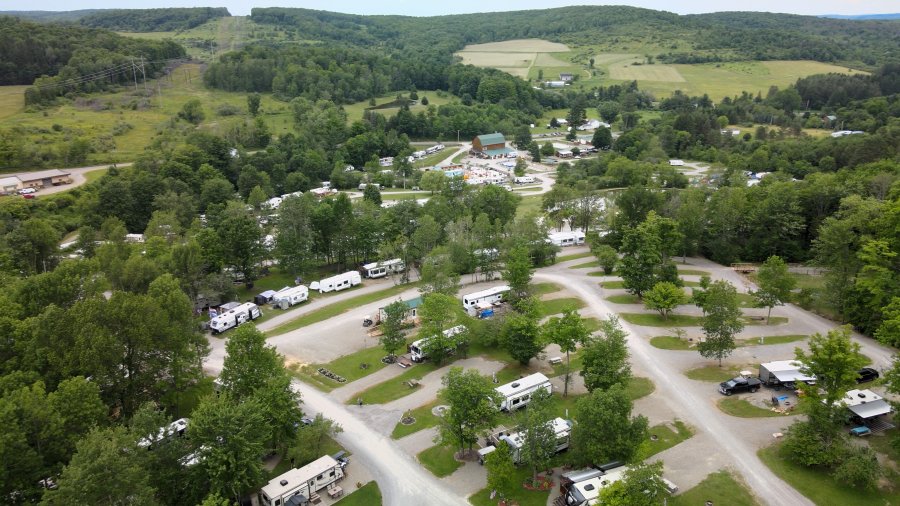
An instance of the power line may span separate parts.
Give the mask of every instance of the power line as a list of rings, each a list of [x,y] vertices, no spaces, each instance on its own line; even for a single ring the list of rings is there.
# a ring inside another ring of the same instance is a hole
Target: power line
[[[145,80],[145,65],[157,63],[179,63],[189,61],[183,58],[174,58],[171,59],[148,61],[141,59],[141,63],[137,64],[132,61],[121,64],[101,70],[56,82],[29,86],[41,90],[63,87],[72,87],[89,82],[108,79],[116,75],[132,72],[136,84],[136,75],[137,71],[141,71]],[[9,95],[21,95],[21,93],[0,93],[0,96]]]

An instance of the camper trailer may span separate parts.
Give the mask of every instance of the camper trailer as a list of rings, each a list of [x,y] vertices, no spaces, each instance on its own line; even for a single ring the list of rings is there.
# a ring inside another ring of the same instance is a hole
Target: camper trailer
[[[362,273],[365,278],[374,279],[384,277],[390,274],[398,273],[403,271],[405,267],[404,263],[401,259],[398,258],[389,260],[381,262],[377,262],[366,264],[362,266]]]
[[[241,304],[218,315],[211,319],[209,326],[214,335],[220,333],[249,321],[254,320],[262,316],[262,312],[255,303],[247,303]]]
[[[585,234],[580,231],[574,231],[570,232],[559,232],[548,234],[548,242],[561,247],[583,245],[585,242]]]
[[[309,296],[309,289],[304,285],[297,285],[299,286],[285,288],[276,293],[272,298],[272,305],[282,309],[286,309],[300,303],[307,301]]]
[[[540,389],[545,389],[548,393],[552,393],[552,386],[548,378],[539,372],[528,376],[495,388],[502,398],[499,408],[502,411],[514,411],[525,406],[530,402],[532,394]]]
[[[487,455],[495,451],[496,447],[501,441],[506,443],[509,447],[513,462],[518,465],[521,461],[521,450],[525,444],[525,432],[520,432],[506,433],[504,430],[493,435],[489,439],[489,445],[483,448],[478,451],[480,464],[484,464],[484,460]],[[570,438],[572,423],[562,418],[558,417],[549,422],[556,436],[556,445],[555,449],[556,453],[562,452],[569,448]]]
[[[161,427],[156,435],[150,435],[139,440],[138,446],[149,449],[174,438],[183,436],[188,426],[189,422],[189,418],[181,418],[163,427]]]
[[[423,362],[427,357],[427,355],[423,348],[424,343],[429,339],[425,338],[416,341],[409,345],[409,351],[411,355],[411,359],[415,362]],[[448,338],[451,338],[466,331],[468,329],[463,325],[459,325],[443,331],[443,335]],[[455,346],[448,347],[448,351],[451,352],[455,351]]]
[[[292,469],[281,475],[272,479],[259,493],[260,503],[265,506],[299,506],[320,501],[317,492],[326,488],[330,489],[336,486],[336,482],[345,477],[342,465],[331,456],[324,456],[299,469]]]
[[[766,386],[779,389],[783,386],[790,389],[795,388],[797,382],[801,381],[812,385],[816,380],[815,376],[805,374],[800,370],[805,368],[804,363],[794,360],[784,360],[765,363],[761,363],[759,369],[759,380]]]
[[[479,303],[484,303],[491,304],[502,301],[505,295],[511,288],[507,285],[493,287],[482,291],[467,294],[462,297],[463,308],[472,316],[476,307]]]
[[[361,277],[359,272],[355,271],[349,271],[342,274],[323,279],[319,281],[311,283],[310,288],[319,290],[320,293],[325,293],[333,291],[339,291],[361,284]]]
[[[565,496],[565,506],[593,506],[599,504],[599,496],[602,489],[614,483],[622,480],[628,468],[623,466],[606,472],[600,476],[572,484],[569,488]]]
[[[259,294],[254,297],[254,303],[258,305],[262,305],[270,303],[273,299],[277,292],[273,290],[266,290]]]

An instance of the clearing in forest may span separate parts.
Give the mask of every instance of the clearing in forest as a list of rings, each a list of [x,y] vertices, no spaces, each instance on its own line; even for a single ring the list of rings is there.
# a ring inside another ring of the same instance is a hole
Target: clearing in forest
[[[522,52],[527,53],[542,53],[565,52],[570,50],[565,44],[557,43],[539,39],[516,39],[507,41],[468,45],[461,52],[487,52],[510,53]]]
[[[685,82],[685,78],[674,67],[666,65],[635,65],[631,62],[626,61],[614,64],[610,64],[609,69],[610,79],[630,81],[634,80],[641,81],[680,82]]]

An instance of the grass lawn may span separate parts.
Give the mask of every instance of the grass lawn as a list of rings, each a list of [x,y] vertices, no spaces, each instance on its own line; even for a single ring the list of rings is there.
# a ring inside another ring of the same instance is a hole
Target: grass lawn
[[[431,363],[425,363],[412,366],[406,371],[400,375],[394,378],[373,386],[352,396],[346,403],[351,404],[356,403],[357,398],[361,398],[365,404],[383,404],[400,398],[410,394],[417,390],[417,388],[411,388],[405,383],[412,379],[420,380],[427,374],[437,369],[437,366]]]
[[[585,258],[593,256],[593,253],[589,252],[576,253],[574,254],[564,255],[556,257],[556,263],[564,262],[566,261],[578,259]]]
[[[105,175],[109,168],[101,168],[84,173],[85,180],[85,184],[91,183],[99,179],[104,175]]]
[[[605,281],[600,283],[601,287],[608,289],[621,289],[625,288],[624,286],[624,282],[620,280],[616,280],[612,281]]]
[[[534,212],[540,212],[542,203],[543,195],[528,195],[522,197],[517,207],[516,216],[521,217]]]
[[[702,270],[690,269],[678,269],[678,275],[695,275],[697,276],[710,275],[710,272]]]
[[[655,385],[649,378],[641,377],[632,377],[629,383],[626,387],[626,392],[631,400],[636,400],[651,394],[655,389]]]
[[[731,397],[727,397],[720,400],[717,404],[720,410],[729,415],[744,418],[774,417],[785,416],[783,414],[759,407],[750,403],[750,402],[740,398]]]
[[[665,423],[650,427],[649,431],[651,438],[644,442],[639,449],[639,460],[643,460],[668,449],[688,439],[693,436],[694,432],[691,428],[679,420],[675,420],[672,425],[676,428],[673,430],[669,423]],[[656,437],[655,441],[652,436]]]
[[[627,294],[619,294],[606,297],[607,301],[618,304],[641,304],[641,298],[636,295],[625,293]]]
[[[688,370],[684,374],[689,378],[695,380],[713,382],[719,383],[738,376],[740,372],[743,368],[739,366],[725,364],[721,367],[714,365],[709,365]]]
[[[660,314],[638,313],[620,313],[620,317],[627,322],[637,325],[657,327],[701,326],[703,322],[703,317],[699,316],[688,315],[670,314],[666,320]],[[745,317],[744,320],[745,325],[766,325],[765,320],[756,320]],[[788,319],[784,317],[772,317],[769,325],[775,325],[787,323]]]
[[[559,298],[539,302],[539,310],[541,317],[544,317],[561,313],[567,309],[579,309],[585,306],[584,302],[579,298]]]
[[[244,283],[236,287],[236,296],[238,301],[247,301],[252,300],[253,296],[267,290],[273,290],[277,291],[285,287],[291,286],[295,286],[295,277],[286,272],[283,272],[276,267],[271,269],[268,275],[262,277],[256,280],[253,287],[248,289]],[[318,291],[310,290],[310,298],[312,299],[314,295],[318,295]]]
[[[601,267],[601,266],[598,260],[593,260],[595,261],[591,261],[574,265],[569,267],[570,269],[591,268],[597,267]]]
[[[520,506],[546,506],[550,491],[531,491],[523,489],[520,484],[526,480],[531,478],[531,471],[526,467],[515,467],[513,483],[515,483],[514,490],[505,496]],[[468,498],[469,502],[474,506],[496,506],[498,502],[498,498],[492,499],[490,497],[491,491],[488,487],[477,492]]]
[[[454,458],[455,449],[448,446],[438,445],[425,450],[419,453],[417,457],[424,467],[438,477],[448,476],[458,469],[463,464]]]
[[[602,271],[592,271],[587,273],[588,276],[597,277],[607,276],[608,274],[601,270]]]
[[[834,480],[827,470],[816,468],[808,468],[789,461],[783,452],[781,444],[775,444],[758,451],[759,457],[772,471],[815,503],[823,505],[830,504],[845,506],[900,505],[900,495],[896,491],[868,490],[849,487]]]
[[[297,318],[284,323],[266,332],[269,337],[281,334],[334,317],[360,306],[393,296],[415,287],[416,283],[397,285],[379,291],[361,295],[337,302],[303,315]]]
[[[441,403],[438,399],[432,402],[409,411],[410,416],[415,417],[415,422],[411,424],[407,425],[398,422],[392,432],[391,437],[394,439],[398,439],[427,428],[433,427],[438,425],[440,418],[432,413],[432,409]]]
[[[544,282],[542,283],[532,284],[530,288],[533,295],[539,296],[551,293],[554,293],[561,290],[563,287],[555,283],[549,282]]]
[[[696,486],[680,494],[668,499],[668,504],[675,506],[696,506],[704,504],[709,501],[717,505],[740,506],[758,506],[759,503],[744,484],[736,480],[730,472],[722,470],[711,474]]]
[[[379,487],[375,481],[371,481],[362,487],[340,499],[337,503],[343,506],[380,506],[382,503],[382,496]]]
[[[656,336],[650,339],[650,344],[655,347],[668,350],[688,350],[692,349],[692,343],[685,339],[674,336]]]
[[[383,368],[387,365],[380,360],[387,355],[381,346],[373,346],[338,358],[326,364],[310,364],[299,370],[296,375],[305,381],[325,391],[329,391],[369,375]],[[321,366],[347,379],[347,383],[339,383],[316,372]],[[364,368],[362,364],[368,364]]]

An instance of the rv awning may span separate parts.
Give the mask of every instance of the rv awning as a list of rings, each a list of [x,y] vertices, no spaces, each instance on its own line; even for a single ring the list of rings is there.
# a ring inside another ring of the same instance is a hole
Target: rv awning
[[[848,407],[852,412],[861,418],[866,419],[890,413],[892,410],[891,405],[882,399]]]
[[[805,382],[811,381],[815,381],[815,377],[804,374],[798,370],[784,370],[782,371],[773,371],[772,373],[781,383],[802,381]]]

